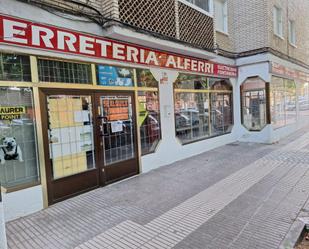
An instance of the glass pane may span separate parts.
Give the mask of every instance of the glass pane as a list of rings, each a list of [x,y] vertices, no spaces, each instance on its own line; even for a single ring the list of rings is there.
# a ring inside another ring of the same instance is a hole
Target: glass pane
[[[246,128],[250,130],[257,131],[261,130],[265,127],[267,123],[266,114],[266,91],[265,89],[266,85],[264,81],[257,77],[253,78],[250,78],[246,80],[242,86],[242,112],[243,124]]]
[[[214,136],[221,135],[230,132],[232,128],[233,124],[233,120],[232,101],[231,94],[219,93],[211,93],[211,135]]]
[[[190,142],[196,140],[210,136],[209,131],[209,119],[210,121],[209,112],[209,100],[208,93],[175,93],[175,116],[176,136],[184,143]]]
[[[76,174],[95,168],[94,145],[93,138],[92,105],[91,96],[51,95],[47,97],[49,121],[49,130],[50,156],[52,161],[53,175],[55,179],[64,177]]]
[[[139,87],[149,87],[158,88],[158,81],[155,79],[150,70],[146,69],[136,69],[137,77],[137,83]]]
[[[142,92],[138,92],[139,110],[139,117],[138,121],[140,128],[141,140],[141,144],[142,154],[146,154],[149,153],[154,152],[157,145],[161,138],[160,123],[160,114],[159,103],[158,92]]]
[[[98,71],[98,83],[99,85],[108,86],[119,86],[130,87],[134,86],[133,81],[134,83],[134,70],[129,68],[125,68],[112,66],[104,65],[100,65],[97,67]]]
[[[0,183],[6,188],[15,187],[20,185],[38,182],[39,178],[38,169],[35,122],[33,102],[32,90],[28,88],[1,87],[0,90]]]
[[[299,84],[298,93],[298,102],[300,114],[301,119],[309,117],[309,84],[308,82],[304,82]]]
[[[103,141],[104,157],[105,165],[110,165],[119,162],[134,158],[135,157],[134,136],[134,125],[132,115],[132,100],[130,96],[101,96],[100,107],[101,117],[102,123],[101,130],[103,137]]]
[[[40,59],[38,61],[38,66],[39,80],[43,82],[55,82],[68,83],[91,84],[92,80],[91,75],[91,66],[88,64],[82,64],[59,61],[46,60]]]
[[[289,80],[285,80],[285,103],[286,120],[286,124],[291,124],[296,122],[296,116],[297,118],[296,109],[296,86],[294,82],[294,81]]]
[[[5,80],[20,81],[26,81],[30,82],[31,80],[31,76],[30,61],[29,56],[24,56],[12,54],[6,54],[0,53],[0,80],[7,81]]]
[[[201,89],[208,89],[208,81],[207,77],[200,76],[196,75],[180,74],[178,78],[175,83],[175,88],[178,89],[192,89],[196,90]]]
[[[286,124],[285,115],[285,101],[284,97],[285,93],[284,86],[284,80],[281,78],[276,77],[272,77],[272,81],[270,85],[271,99],[271,117],[272,123],[276,129],[277,128],[284,126]]]
[[[272,77],[271,88],[271,113],[272,123],[276,129],[277,128],[296,122],[296,86],[294,81],[289,80],[277,77]]]

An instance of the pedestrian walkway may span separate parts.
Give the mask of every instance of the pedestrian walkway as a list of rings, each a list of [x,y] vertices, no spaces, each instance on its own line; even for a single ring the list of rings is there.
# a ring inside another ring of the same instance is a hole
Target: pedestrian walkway
[[[242,143],[230,144],[188,159],[104,188],[99,189],[55,205],[45,210],[7,224],[7,231],[9,248],[51,248],[100,249],[133,248],[158,249],[162,248],[199,249],[252,248],[265,249],[278,248],[309,196],[309,128],[300,131],[274,145],[265,145]]]

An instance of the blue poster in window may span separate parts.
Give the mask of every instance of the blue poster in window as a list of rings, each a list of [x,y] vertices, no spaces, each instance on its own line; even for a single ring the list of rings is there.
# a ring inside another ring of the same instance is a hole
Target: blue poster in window
[[[108,86],[123,86],[128,87],[133,86],[133,69],[117,67],[105,65],[99,65],[98,67],[98,71],[99,85]]]

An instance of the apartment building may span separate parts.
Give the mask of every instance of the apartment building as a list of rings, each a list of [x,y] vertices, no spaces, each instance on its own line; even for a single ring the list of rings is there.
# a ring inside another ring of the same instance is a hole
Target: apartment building
[[[5,220],[10,220],[33,212],[76,195],[211,149],[237,140],[272,143],[304,124],[309,110],[308,84],[309,80],[307,39],[305,30],[305,13],[309,8],[305,0],[286,1],[200,0],[77,0],[73,1],[55,0],[0,0],[0,136],[2,140],[0,158],[0,180],[2,184]]]
[[[244,1],[240,0],[226,1],[219,0],[215,2],[217,20],[216,25],[216,41],[220,54],[235,57],[239,72],[238,79],[238,87],[240,87],[241,100],[240,104],[242,125],[250,132],[244,132],[242,139],[251,141],[270,142],[278,141],[283,136],[288,134],[299,127],[299,124],[304,124],[308,117],[309,101],[308,88],[309,42],[308,25],[309,19],[306,15],[309,8],[309,2],[300,0],[292,1],[287,0],[269,1]]]

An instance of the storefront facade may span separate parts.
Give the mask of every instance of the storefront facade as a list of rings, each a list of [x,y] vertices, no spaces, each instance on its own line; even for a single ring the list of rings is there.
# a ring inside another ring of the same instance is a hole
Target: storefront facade
[[[170,163],[236,140],[236,135],[233,131],[234,123],[234,97],[237,69],[229,58],[224,65],[224,57],[219,63],[212,61],[158,50],[75,31],[11,16],[0,16],[1,31],[0,38],[0,109],[2,149],[1,154],[0,175],[4,193],[5,220],[10,220],[36,211],[55,203],[84,192]]]
[[[308,91],[309,73],[308,69],[298,64],[283,59],[269,53],[238,59],[237,63],[239,67],[239,75],[238,79],[241,104],[241,119],[242,125],[239,131],[240,136],[239,140],[244,141],[267,143],[274,143],[309,123],[308,114],[309,107],[308,102]]]

